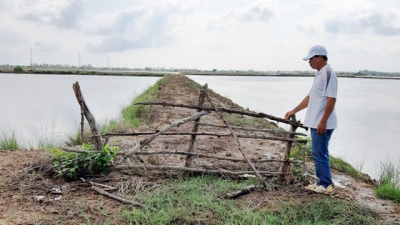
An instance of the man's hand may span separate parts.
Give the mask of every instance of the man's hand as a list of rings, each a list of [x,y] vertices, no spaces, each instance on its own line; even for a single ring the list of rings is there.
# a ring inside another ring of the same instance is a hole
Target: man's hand
[[[290,120],[290,119],[294,114],[295,116],[295,112],[293,111],[294,110],[290,111],[285,114],[285,118],[286,120]]]
[[[327,123],[326,122],[322,122],[322,120],[318,125],[317,130],[317,134],[320,135],[325,134],[326,132]]]

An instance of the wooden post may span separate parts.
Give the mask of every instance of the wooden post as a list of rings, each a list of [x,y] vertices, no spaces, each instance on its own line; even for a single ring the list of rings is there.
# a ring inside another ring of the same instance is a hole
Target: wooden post
[[[79,103],[84,114],[89,124],[93,136],[96,149],[96,150],[100,151],[101,149],[101,135],[97,124],[94,117],[91,113],[84,100],[80,87],[78,82],[77,82],[73,84],[73,89],[78,102]]]
[[[286,146],[283,158],[284,162],[281,163],[279,172],[284,173],[286,174],[283,174],[279,175],[279,180],[282,182],[284,182],[288,183],[290,179],[290,162],[288,157],[290,156],[290,153],[293,141],[288,141],[286,144]],[[297,126],[291,125],[290,130],[289,138],[293,139],[295,136],[295,134],[294,134],[297,128]],[[296,117],[294,114],[291,118],[291,121],[296,122]]]
[[[207,90],[207,84],[203,85],[201,90],[200,91],[198,102],[198,106],[201,107],[203,106],[205,97],[205,93]],[[194,151],[195,142],[196,138],[196,134],[192,134],[191,137],[191,139],[188,150],[186,151],[189,153],[193,153]],[[201,117],[199,117],[199,118],[195,120],[195,123],[192,129],[192,132],[197,134],[199,125],[198,122],[200,121]],[[192,155],[187,155],[185,165],[186,167],[190,167],[192,163],[193,159]],[[199,112],[201,111],[200,107],[198,110],[197,108],[197,112]]]
[[[83,101],[80,101],[81,113],[81,125],[80,136],[80,140],[79,144],[83,144],[84,140],[83,141],[84,137],[84,106]]]

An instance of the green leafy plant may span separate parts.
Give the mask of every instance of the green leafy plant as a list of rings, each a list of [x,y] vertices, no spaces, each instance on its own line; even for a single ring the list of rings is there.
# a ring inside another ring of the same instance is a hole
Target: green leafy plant
[[[51,149],[50,152],[54,155],[53,164],[54,169],[55,173],[59,176],[75,179],[84,174],[104,174],[107,170],[109,165],[113,164],[116,155],[118,151],[118,147],[111,147],[108,145],[104,146],[100,151],[94,151],[91,147],[89,143],[85,143],[81,146],[88,152],[86,153],[72,153],[63,151],[59,149]]]

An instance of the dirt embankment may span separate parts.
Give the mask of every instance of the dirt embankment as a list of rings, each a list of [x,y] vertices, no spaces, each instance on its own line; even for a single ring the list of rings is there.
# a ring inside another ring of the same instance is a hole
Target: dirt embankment
[[[120,203],[102,196],[90,189],[88,185],[80,181],[70,182],[55,178],[51,173],[51,163],[47,153],[43,151],[0,151],[0,224],[80,224],[89,221],[94,225],[107,220],[118,224],[121,220],[120,213],[124,206]],[[283,201],[312,201],[316,198],[340,198],[366,205],[376,210],[382,219],[389,224],[400,223],[400,207],[390,202],[377,199],[373,192],[374,188],[369,184],[357,180],[333,170],[335,180],[340,182],[334,195],[326,196],[305,192],[301,185],[284,186],[272,192],[259,189],[241,198],[254,208],[273,207]],[[160,88],[157,100],[171,103],[197,105],[199,88],[193,81],[183,76],[175,75],[169,75]],[[241,154],[237,149],[237,145],[234,139],[229,137],[197,136],[195,153],[211,154],[216,156],[242,158]],[[246,138],[241,140],[244,151],[247,157],[252,159],[275,158],[280,158],[284,148],[285,142]],[[134,131],[154,131],[173,121],[188,117],[194,113],[194,109],[177,108],[156,106],[150,114],[151,123]],[[145,148],[153,150],[186,151],[190,140],[190,136],[161,136]],[[238,163],[224,162],[194,158],[193,165],[198,168],[209,169],[221,168],[226,169],[242,169],[249,170],[247,163]],[[142,156],[143,162],[156,165],[181,166],[185,161],[186,156],[166,155]],[[115,187],[123,187],[132,186],[135,180],[144,178],[122,173],[113,172],[107,176],[100,179],[105,183]],[[122,151],[130,149],[141,141],[144,137],[114,137],[108,142],[119,146]],[[242,109],[239,105],[211,91],[207,91],[216,106],[225,108]],[[202,117],[201,122],[216,124],[223,124],[216,112]],[[170,132],[190,132],[193,126],[193,122],[176,127]],[[227,132],[226,128],[201,126],[199,132]],[[276,163],[258,167],[259,169],[270,170],[276,169],[280,165]],[[122,195],[134,195],[134,190],[121,189],[115,194]],[[141,182],[151,186],[155,176],[148,176]],[[262,125],[263,129],[275,127],[270,123],[266,121]],[[246,117],[239,117],[234,120],[246,120]],[[57,193],[57,189],[61,190],[62,194]],[[205,106],[211,106],[206,101]],[[227,118],[232,115],[224,114]]]

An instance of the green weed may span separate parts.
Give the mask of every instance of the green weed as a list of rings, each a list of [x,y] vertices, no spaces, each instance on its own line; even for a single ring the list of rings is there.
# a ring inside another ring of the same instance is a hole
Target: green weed
[[[155,210],[137,209],[123,210],[122,215],[124,223],[131,224],[380,224],[375,218],[376,214],[372,210],[344,201],[335,199],[325,198],[316,199],[311,202],[291,202],[288,204],[281,203],[280,207],[253,209],[247,203],[239,199],[231,200],[221,198],[224,193],[243,188],[255,181],[248,181],[240,182],[228,179],[223,179],[213,176],[198,177],[183,179],[174,182],[161,188],[151,192],[146,190],[142,191],[134,198]]]
[[[11,136],[8,136],[3,133],[3,137],[4,138],[0,139],[0,145],[1,149],[6,150],[16,150],[20,148],[15,132],[13,132],[12,131]]]
[[[340,171],[348,174],[353,177],[358,179],[362,179],[363,178],[363,174],[362,173],[358,171],[348,163],[344,161],[344,160],[340,158],[336,158],[332,156],[330,156],[330,163],[331,167],[336,169]]]
[[[379,181],[379,185],[376,191],[376,195],[378,198],[391,200],[395,202],[400,203],[400,171],[398,166],[396,167],[393,163],[389,161],[388,163],[384,163],[381,167],[381,171]]]
[[[51,149],[50,153],[54,154],[53,165],[55,173],[59,176],[75,179],[84,174],[98,174],[98,173],[102,174],[107,172],[109,165],[113,164],[115,156],[116,156],[118,149],[117,147],[111,147],[108,145],[104,146],[100,152],[92,151],[89,144],[83,144],[84,149],[88,151],[88,153],[76,153],[66,152],[59,149]]]
[[[160,79],[156,84],[149,88],[144,92],[140,95],[135,98],[131,105],[124,109],[123,112],[123,117],[125,121],[133,127],[138,127],[141,125],[145,124],[150,121],[151,118],[149,117],[150,113],[151,106],[146,105],[135,105],[135,103],[142,102],[150,101],[154,101],[156,98],[159,89],[161,85],[165,80],[165,76],[164,78]]]

